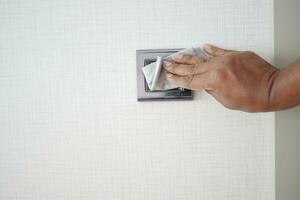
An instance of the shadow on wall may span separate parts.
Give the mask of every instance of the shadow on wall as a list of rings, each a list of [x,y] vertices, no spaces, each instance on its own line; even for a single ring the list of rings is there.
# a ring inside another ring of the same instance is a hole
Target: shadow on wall
[[[287,199],[292,200],[296,200],[300,199],[299,185],[300,177],[300,151],[299,147],[300,137],[300,106],[286,111],[277,112],[275,116],[275,126],[276,136],[275,140],[276,162],[276,190],[277,192],[276,199],[279,200]]]
[[[300,198],[299,186],[300,180],[300,150],[299,146],[300,140],[300,105],[298,107],[284,111],[276,112],[275,117],[275,136],[276,164],[275,162],[276,170],[276,200],[299,200]],[[274,41],[275,48],[275,62],[276,66],[281,67],[286,66],[300,57],[300,39],[299,35],[300,29],[298,20],[294,20],[299,18],[300,1],[296,0],[288,0],[284,1],[278,0],[274,0],[274,18],[275,42]]]

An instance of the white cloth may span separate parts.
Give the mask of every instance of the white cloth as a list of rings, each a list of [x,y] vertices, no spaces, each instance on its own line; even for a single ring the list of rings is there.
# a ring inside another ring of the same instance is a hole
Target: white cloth
[[[165,75],[166,71],[162,68],[162,62],[165,60],[172,62],[172,58],[171,55],[164,58],[157,56],[157,61],[143,67],[142,70],[147,83],[149,88],[151,91],[162,90],[167,90],[171,89],[178,88],[178,86],[174,85],[168,81],[165,77]],[[178,53],[194,55],[205,57],[206,55],[199,47],[197,48],[188,48],[178,52]]]

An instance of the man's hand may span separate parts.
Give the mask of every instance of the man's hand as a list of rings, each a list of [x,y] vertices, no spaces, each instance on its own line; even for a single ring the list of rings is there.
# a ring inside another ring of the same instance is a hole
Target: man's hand
[[[268,111],[275,110],[272,106],[272,95],[274,83],[280,71],[253,52],[245,51],[235,51],[222,49],[211,45],[205,45],[204,50],[211,56],[207,58],[189,55],[176,54],[172,57],[175,63],[164,62],[164,69],[168,71],[166,75],[168,80],[174,84],[184,88],[188,88],[194,90],[205,90],[226,107],[232,109],[254,112]]]

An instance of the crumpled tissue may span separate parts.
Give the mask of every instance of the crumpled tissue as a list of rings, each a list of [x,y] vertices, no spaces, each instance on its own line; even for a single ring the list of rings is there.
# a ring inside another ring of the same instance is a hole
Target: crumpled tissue
[[[166,72],[163,68],[162,65],[164,60],[166,61],[173,62],[171,55],[164,58],[157,56],[157,61],[147,65],[142,68],[142,70],[148,86],[151,91],[160,91],[169,90],[171,89],[178,88],[178,86],[174,85],[165,78]],[[195,55],[203,57],[204,57],[208,56],[201,50],[202,49],[198,47],[196,48],[189,48],[182,50],[176,53]]]

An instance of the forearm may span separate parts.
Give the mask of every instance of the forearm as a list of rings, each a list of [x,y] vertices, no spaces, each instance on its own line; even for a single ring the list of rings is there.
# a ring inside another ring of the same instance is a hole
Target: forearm
[[[299,104],[300,104],[300,59],[294,63],[291,64],[279,72],[274,80],[271,91],[270,99],[271,109],[274,110],[281,110],[293,107]]]

